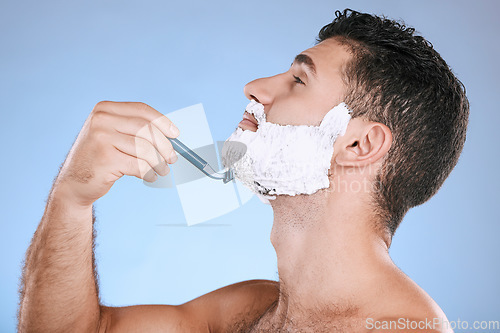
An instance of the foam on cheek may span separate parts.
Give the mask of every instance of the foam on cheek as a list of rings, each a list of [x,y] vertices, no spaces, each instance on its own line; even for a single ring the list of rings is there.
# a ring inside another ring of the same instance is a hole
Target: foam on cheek
[[[319,126],[298,125],[280,125],[267,122],[262,104],[251,101],[247,107],[246,111],[254,115],[259,125],[256,132],[238,128],[225,142],[222,153],[222,159],[225,166],[233,168],[236,178],[258,195],[263,202],[269,203],[269,199],[275,199],[275,195],[283,195],[311,194],[329,186],[328,171],[330,167],[333,153],[333,145],[337,137],[344,134],[350,119],[350,112],[343,102],[328,112]]]

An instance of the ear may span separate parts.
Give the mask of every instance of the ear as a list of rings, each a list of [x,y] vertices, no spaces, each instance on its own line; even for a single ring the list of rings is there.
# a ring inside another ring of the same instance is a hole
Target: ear
[[[368,165],[374,163],[384,157],[390,148],[392,143],[392,134],[389,128],[385,125],[381,123],[369,121],[358,118],[354,118],[350,122],[345,134],[339,142],[339,146],[335,147],[336,152],[335,161],[338,165],[349,167],[359,167]]]

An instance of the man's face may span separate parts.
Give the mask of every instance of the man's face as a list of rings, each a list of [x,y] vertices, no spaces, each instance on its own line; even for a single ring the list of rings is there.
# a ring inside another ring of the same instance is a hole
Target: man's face
[[[247,97],[256,101],[248,104],[244,117],[250,119],[240,122],[239,126],[226,141],[223,150],[224,166],[233,168],[236,178],[260,197],[265,202],[279,195],[311,194],[329,186],[328,171],[333,160],[334,144],[341,133],[345,133],[351,118],[350,112],[342,100],[344,93],[342,74],[343,65],[350,59],[350,54],[334,40],[330,39],[322,42],[298,55],[287,72],[267,78],[258,79],[247,84],[244,89]],[[259,126],[255,117],[259,118]]]
[[[290,68],[287,72],[270,77],[258,79],[250,82],[244,88],[245,95],[250,99],[254,99],[264,105],[266,121],[281,125],[310,125],[317,126],[331,108],[341,102],[344,91],[344,84],[341,77],[342,73],[342,66],[351,58],[346,48],[333,39],[328,39],[304,51],[296,57]],[[256,131],[258,127],[247,122],[242,122],[239,126],[245,130]],[[256,120],[253,116],[245,112],[251,119]]]

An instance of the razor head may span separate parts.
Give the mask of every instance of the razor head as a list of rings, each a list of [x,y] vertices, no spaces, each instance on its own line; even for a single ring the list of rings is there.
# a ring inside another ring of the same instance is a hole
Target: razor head
[[[228,169],[225,173],[225,176],[223,180],[224,184],[228,183],[229,182],[234,179],[234,174],[232,169]]]
[[[234,179],[234,174],[232,169],[227,169],[227,171],[223,172],[216,172],[208,163],[201,169],[200,169],[204,174],[213,179],[219,180],[223,180],[224,184]]]

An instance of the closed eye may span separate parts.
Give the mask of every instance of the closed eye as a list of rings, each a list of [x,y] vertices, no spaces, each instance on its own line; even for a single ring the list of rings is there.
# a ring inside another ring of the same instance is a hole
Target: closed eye
[[[301,84],[305,85],[305,83],[300,79],[301,78],[294,75],[293,76],[295,80],[295,83]]]

